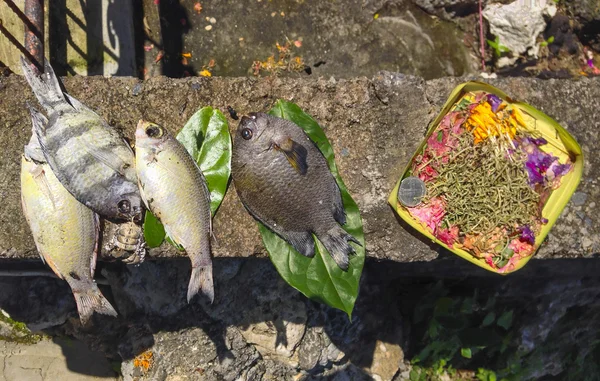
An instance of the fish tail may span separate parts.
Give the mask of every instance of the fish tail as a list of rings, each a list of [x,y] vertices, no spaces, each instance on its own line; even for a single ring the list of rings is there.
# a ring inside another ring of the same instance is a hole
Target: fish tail
[[[83,325],[87,323],[91,317],[94,311],[101,314],[113,316],[117,317],[117,313],[113,307],[102,294],[96,284],[92,283],[91,287],[84,290],[76,291],[73,292],[75,298],[80,319]]]
[[[33,92],[41,105],[49,112],[54,109],[59,105],[69,105],[64,96],[57,77],[47,60],[44,60],[44,73],[40,74],[34,66],[29,64],[21,55],[21,62],[23,73]]]
[[[318,238],[322,243],[330,254],[336,263],[342,270],[347,271],[349,264],[349,255],[355,253],[355,249],[349,244],[349,241],[360,244],[354,237],[342,229],[340,225],[335,224],[335,226],[323,234],[316,233]]]
[[[49,120],[27,101],[26,102],[26,106],[29,110],[32,122],[32,135],[28,144],[24,148],[25,157],[29,160],[33,160],[39,163],[43,163],[46,162],[38,135],[43,135]]]
[[[191,276],[188,288],[187,299],[188,303],[192,300],[195,295],[200,291],[206,296],[208,297],[211,303],[214,301],[214,295],[213,272],[212,263],[209,262],[207,265],[203,265],[199,266],[192,265],[192,269]]]

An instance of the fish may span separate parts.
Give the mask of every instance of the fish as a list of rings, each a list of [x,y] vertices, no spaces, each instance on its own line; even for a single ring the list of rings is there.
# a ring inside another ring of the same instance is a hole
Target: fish
[[[63,186],[79,201],[104,218],[115,221],[141,220],[143,206],[137,185],[134,154],[127,142],[96,113],[76,99],[62,91],[58,79],[49,63],[45,59],[44,64],[45,73],[41,74],[21,56],[21,63],[25,77],[38,101],[47,113],[46,123],[34,125],[36,135],[46,162]]]
[[[175,242],[184,248],[191,261],[192,269],[187,295],[188,303],[200,290],[212,303],[214,300],[214,290],[210,240],[212,229],[210,202],[210,193],[203,173],[183,145],[164,128],[154,123],[140,120],[136,130],[136,168],[142,198],[146,206],[162,223],[168,236]]]
[[[24,214],[31,231],[37,249],[42,259],[59,278],[66,281],[73,292],[81,322],[86,325],[94,312],[117,317],[117,313],[110,303],[102,294],[93,279],[96,262],[100,227],[98,215],[74,198],[59,181],[44,158],[36,135],[32,133],[32,138],[24,150],[21,161],[21,201]],[[38,111],[32,114],[33,124],[47,123],[46,118]]]
[[[356,252],[349,242],[361,244],[341,227],[347,220],[340,190],[322,153],[303,130],[293,122],[263,113],[252,113],[242,118],[235,134],[232,155],[232,176],[236,191],[244,206],[252,216],[291,245],[301,254],[307,257],[313,257],[315,253],[315,236],[324,246],[341,270],[347,271],[349,266],[349,255]]]

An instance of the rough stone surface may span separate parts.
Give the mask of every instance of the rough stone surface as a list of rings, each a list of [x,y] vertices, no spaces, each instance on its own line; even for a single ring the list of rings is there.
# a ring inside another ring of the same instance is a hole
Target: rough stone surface
[[[332,78],[289,79],[273,78],[256,79],[240,78],[185,79],[177,80],[158,77],[142,83],[142,88],[136,97],[132,94],[139,80],[128,78],[75,77],[64,80],[67,90],[97,111],[129,138],[133,138],[134,126],[141,117],[163,124],[173,132],[178,131],[199,107],[211,105],[221,110],[227,117],[233,132],[238,123],[230,119],[226,110],[229,104],[241,114],[267,110],[280,98],[295,102],[315,118],[323,127],[334,149],[339,170],[362,213],[368,257],[407,262],[432,260],[438,256],[437,249],[396,218],[387,203],[387,197],[422,138],[428,124],[437,113],[454,87],[469,78],[449,78],[427,81],[417,77],[383,72],[372,79],[362,78],[339,80]],[[584,175],[577,191],[588,195],[582,205],[570,202],[551,232],[547,242],[537,254],[537,258],[589,257],[600,250],[600,186],[599,179],[600,157],[595,154],[600,148],[600,79],[564,80],[544,80],[514,78],[489,81],[517,99],[527,102],[553,117],[572,134],[582,146],[585,158]],[[21,210],[19,190],[19,157],[30,133],[30,122],[23,104],[27,100],[35,102],[23,78],[14,76],[0,78],[0,138],[4,145],[0,157],[0,259],[37,259],[37,254]],[[213,251],[215,257],[240,257],[265,256],[256,225],[240,203],[232,184],[214,221],[216,240]],[[150,258],[184,256],[165,243],[161,248],[150,250]],[[164,293],[164,308],[169,309],[169,295]]]
[[[202,12],[198,15],[194,10],[195,0],[183,0],[176,3],[160,3],[160,18],[154,9],[158,8],[152,0],[144,0],[145,9],[149,10],[147,19],[150,25],[152,38],[158,41],[167,39],[176,43],[164,47],[165,55],[160,64],[154,62],[159,50],[158,44],[146,54],[147,76],[162,74],[179,78],[186,72],[197,73],[214,60],[214,67],[210,68],[214,76],[244,76],[249,74],[254,61],[266,61],[269,56],[279,57],[275,44],[285,45],[287,39],[301,43],[300,48],[292,44],[292,57],[298,56],[312,69],[312,75],[333,75],[347,77],[375,74],[379,70],[399,71],[428,78],[436,78],[442,75],[461,75],[472,71],[473,61],[463,43],[464,34],[449,22],[433,18],[407,0],[340,0],[313,2],[289,0],[275,2],[250,0],[207,0],[201,2]],[[191,52],[191,57],[182,65],[180,56],[182,52]],[[306,77],[306,72],[291,75]]]
[[[190,267],[187,260],[154,261],[132,266],[115,263],[100,263],[100,273],[106,277],[102,290],[120,313],[116,319],[95,314],[90,327],[80,326],[71,292],[63,281],[45,277],[3,278],[0,306],[14,318],[30,326],[45,327],[44,333],[54,338],[67,336],[86,345],[95,355],[79,346],[76,352],[120,368],[124,379],[137,381],[162,380],[401,380],[410,378],[410,362],[426,345],[426,323],[436,318],[435,306],[442,301],[474,306],[463,310],[454,317],[466,327],[477,328],[485,315],[491,312],[498,316],[511,309],[514,315],[512,327],[506,335],[508,348],[499,362],[491,355],[484,366],[489,369],[506,368],[505,357],[518,353],[512,364],[525,364],[514,379],[539,379],[545,376],[563,379],[566,371],[576,375],[594,374],[600,336],[599,260],[595,259],[558,259],[551,261],[536,260],[524,269],[508,277],[500,277],[482,270],[473,273],[473,266],[453,256],[429,263],[367,262],[361,283],[361,289],[351,322],[344,313],[308,300],[285,284],[267,259],[217,258],[214,265],[217,296],[213,305],[199,298],[190,304],[184,302]],[[483,364],[476,358],[469,363],[459,357],[451,362],[455,368],[473,372]],[[270,328],[263,333],[270,350],[243,332],[266,326]],[[457,344],[441,330],[434,340],[445,347]],[[304,333],[298,342],[289,326],[303,322]],[[163,295],[173,294],[173,308],[164,308]],[[83,376],[91,374],[76,363],[71,370]],[[0,341],[0,345],[23,350],[23,344]],[[293,352],[291,356],[280,354],[276,342]],[[77,358],[77,353],[65,352],[67,364]],[[43,290],[44,299],[35,295]],[[157,294],[156,300],[147,296]]]
[[[600,22],[600,7],[596,0],[568,0],[564,2],[566,6],[572,14],[582,22]]]
[[[33,344],[22,344],[0,340],[0,381],[52,381],[56,380],[73,381],[117,381],[117,375],[102,353],[90,351],[84,343],[68,339],[57,339],[51,340],[46,339]]]
[[[600,6],[596,0],[569,0],[564,3],[570,14],[574,16],[578,36],[582,43],[591,47],[597,52],[600,52]]]
[[[525,5],[518,1],[506,5],[498,4],[490,4],[483,11],[483,15],[487,20],[490,26],[491,34],[499,38],[499,43],[509,49],[510,57],[503,57],[499,59],[497,65],[500,67],[511,65],[516,62],[519,56],[527,52],[531,56],[537,56],[538,48],[536,41],[539,34],[545,30],[546,22],[543,16],[544,8],[535,6]]]
[[[451,20],[456,17],[462,17],[477,12],[479,1],[477,0],[411,0],[417,5],[427,12],[440,17]],[[484,6],[488,1],[483,1]]]

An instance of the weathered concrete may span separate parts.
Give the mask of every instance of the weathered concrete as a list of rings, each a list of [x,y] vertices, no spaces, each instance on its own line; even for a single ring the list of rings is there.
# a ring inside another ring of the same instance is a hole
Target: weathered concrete
[[[65,80],[66,90],[97,111],[131,139],[137,121],[142,117],[162,124],[174,131],[178,130],[200,106],[211,105],[223,111],[227,115],[232,131],[238,124],[229,118],[225,108],[230,105],[240,113],[268,110],[279,97],[300,105],[322,125],[334,148],[340,172],[362,212],[368,255],[373,258],[407,262],[432,260],[438,256],[436,247],[417,237],[413,231],[398,220],[386,202],[387,196],[422,138],[428,123],[437,113],[453,87],[467,78],[446,78],[426,82],[420,78],[382,72],[370,80],[366,78],[342,80],[320,78],[302,79],[195,78],[176,80],[159,77],[143,82],[130,78],[75,77]],[[540,80],[513,78],[490,81],[515,98],[528,102],[554,117],[575,136],[582,146],[586,160],[583,180],[574,199],[570,203],[550,234],[547,242],[537,254],[537,258],[590,257],[600,250],[600,193],[599,174],[600,160],[596,154],[600,146],[600,79],[583,79],[579,81]],[[23,104],[27,100],[33,101],[33,95],[21,77],[0,78],[0,139],[4,146],[0,156],[0,258],[37,258],[36,252],[20,208],[19,193],[19,157],[30,133],[30,122]],[[263,256],[264,252],[256,225],[244,209],[231,186],[214,222],[216,241],[214,252],[215,257],[238,257]],[[150,252],[151,257],[182,256],[166,245]]]
[[[144,13],[154,47],[146,55],[146,68],[148,75],[160,73],[173,77],[182,77],[186,71],[194,76],[214,59],[215,65],[211,70],[215,76],[244,76],[249,74],[254,61],[264,61],[273,54],[277,57],[276,42],[284,46],[287,40],[301,42],[301,47],[292,46],[292,57],[301,56],[305,64],[312,67],[313,75],[353,77],[360,75],[370,76],[381,70],[397,71],[427,78],[437,78],[443,76],[457,76],[472,72],[478,61],[472,57],[464,43],[465,34],[452,23],[434,18],[408,0],[347,0],[315,1],[282,0],[278,1],[236,0],[181,0],[177,2],[160,2],[158,6],[153,0],[144,0]],[[160,63],[154,63],[155,58],[161,49],[166,53]],[[191,57],[182,63],[181,53],[191,53]],[[199,2],[203,10],[198,14],[194,7]],[[158,46],[161,41],[168,41],[162,48]],[[302,72],[298,76],[308,76]],[[319,62],[324,64],[315,66]]]
[[[33,344],[24,344],[0,340],[0,381],[17,381],[21,380],[36,381],[51,381],[55,380],[70,381],[117,381],[117,372],[111,366],[103,355],[98,352],[90,351],[85,344],[79,341],[64,338],[51,340],[45,339]]]
[[[382,380],[408,380],[411,367],[410,361],[427,346],[461,349],[457,338],[470,331],[483,336],[491,330],[502,335],[504,341],[482,338],[488,346],[469,361],[457,353],[449,363],[465,375],[449,379],[475,380],[474,373],[481,367],[498,371],[513,366],[512,380],[542,379],[545,374],[552,379],[585,379],[586,374],[598,375],[597,360],[600,346],[600,261],[591,259],[534,260],[524,269],[508,277],[499,277],[453,256],[427,263],[400,263],[367,261],[351,322],[343,312],[309,300],[285,284],[267,259],[218,258],[214,261],[216,300],[210,305],[200,298],[189,304],[185,299],[190,267],[188,260],[148,261],[138,266],[101,263],[98,271],[111,287],[99,286],[120,314],[117,318],[95,315],[91,327],[81,327],[73,298],[66,282],[46,277],[0,277],[0,307],[36,332],[41,329],[51,337],[71,337],[86,344],[94,352],[102,352],[116,368],[120,362],[124,380]],[[481,322],[489,313],[498,317],[507,311],[513,311],[514,318],[510,331],[492,326],[482,331]],[[462,308],[448,320],[439,320],[434,338],[424,334],[448,303]],[[452,359],[445,350],[421,365],[428,367],[436,359]],[[87,368],[72,366],[71,370],[87,376],[91,373]],[[5,343],[7,347],[23,348],[31,353],[28,344]],[[79,360],[72,351],[64,355],[75,366]],[[146,367],[138,360],[151,357]]]

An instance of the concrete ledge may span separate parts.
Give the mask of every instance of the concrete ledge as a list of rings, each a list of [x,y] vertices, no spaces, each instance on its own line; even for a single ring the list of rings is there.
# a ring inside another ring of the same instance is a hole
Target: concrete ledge
[[[351,193],[361,208],[369,257],[400,262],[429,261],[438,257],[437,247],[420,238],[408,227],[399,222],[385,200],[422,138],[430,121],[438,112],[452,89],[460,83],[473,78],[448,78],[426,81],[420,78],[384,72],[371,79],[363,78],[344,80],[306,77],[298,78],[203,78],[171,79],[160,77],[144,82],[131,78],[74,77],[63,80],[68,92],[90,106],[131,139],[139,118],[152,120],[174,131],[179,130],[199,107],[210,105],[219,109],[229,118],[226,109],[229,104],[241,115],[248,112],[268,110],[277,99],[282,98],[295,102],[313,116],[323,127],[334,148],[339,169]],[[600,169],[600,135],[600,79],[566,80],[543,80],[519,78],[508,78],[489,81],[513,97],[531,104],[553,117],[573,134],[583,148],[585,159],[584,177],[574,197],[553,229],[546,243],[538,253],[537,258],[591,257],[600,251]],[[36,101],[22,77],[14,76],[0,78],[0,140],[3,146],[0,156],[0,259],[17,259],[36,258],[37,254],[20,207],[19,170],[22,148],[29,138],[31,125],[24,104],[25,100]],[[244,257],[265,255],[256,224],[244,209],[231,185],[214,222],[216,240],[213,251],[215,257]],[[155,258],[181,256],[167,245],[151,250],[150,256]],[[231,130],[237,128],[237,122],[229,119]]]

